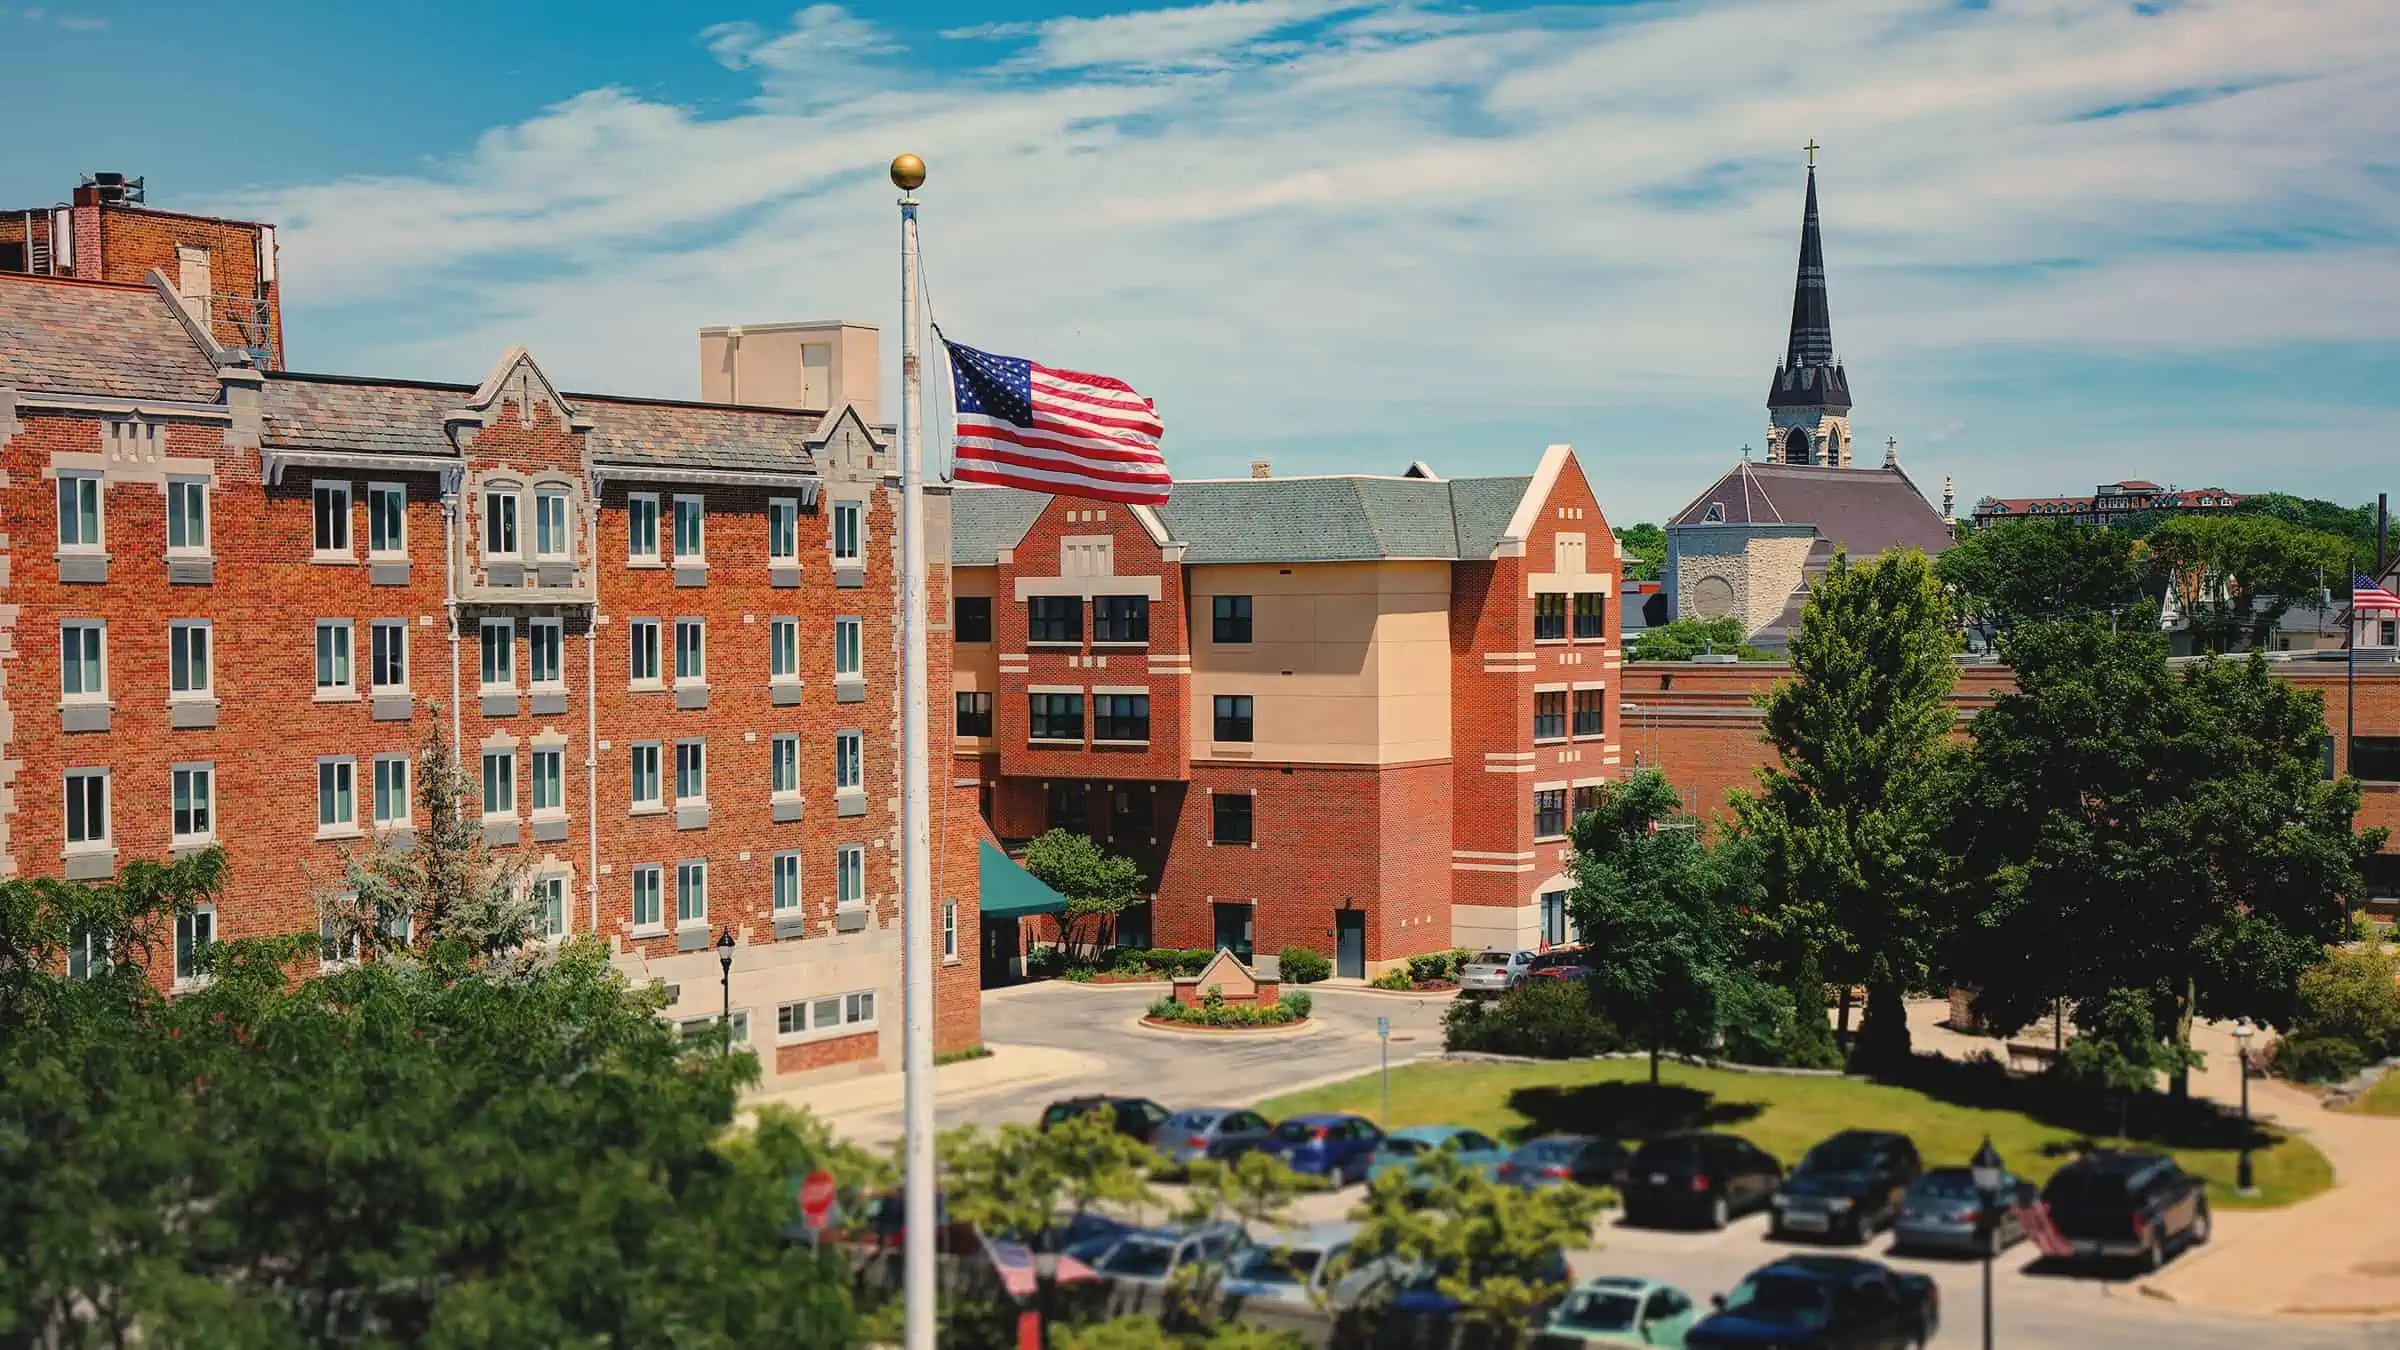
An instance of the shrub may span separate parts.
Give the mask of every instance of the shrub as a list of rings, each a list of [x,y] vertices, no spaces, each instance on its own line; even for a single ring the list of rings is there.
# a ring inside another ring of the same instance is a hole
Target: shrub
[[[1211,987],[1196,1006],[1185,1006],[1171,997],[1160,998],[1149,1005],[1148,1016],[1157,1020],[1216,1027],[1255,1027],[1288,1025],[1305,1019],[1312,1010],[1312,1001],[1306,993],[1297,991],[1281,997],[1277,1003],[1261,1005],[1229,1002],[1217,988]]]
[[[2303,974],[2298,985],[2298,1009],[2290,1027],[2292,1039],[2330,1038],[2345,1041],[2371,1061],[2400,1051],[2400,953],[2380,943],[2358,950],[2332,950],[2326,961]]]
[[[1306,947],[1293,946],[1284,948],[1279,955],[1279,967],[1282,979],[1293,983],[1302,984],[1319,982],[1329,977],[1332,970],[1331,962],[1324,956]]]
[[[2331,1034],[2295,1034],[2280,1041],[2275,1050],[2273,1066],[2277,1073],[2294,1081],[2312,1083],[2333,1083],[2343,1081],[2356,1074],[2368,1061],[2367,1055],[2354,1041]]]
[[[1033,978],[1044,978],[1061,974],[1066,963],[1063,949],[1049,944],[1037,944],[1029,949],[1025,959],[1027,976]]]
[[[1412,972],[1413,962],[1411,966],[1395,967],[1369,981],[1370,987],[1405,992],[1414,990],[1416,982]]]
[[[1461,967],[1473,954],[1472,949],[1462,947],[1424,955],[1409,957],[1408,962],[1409,975],[1416,981],[1455,980]]]
[[[1789,992],[1758,979],[1746,976],[1729,981],[1719,994],[1722,1055],[1732,1062],[1756,1065],[1782,1065],[1787,1063],[1797,1044],[1795,1000]]]
[[[1162,977],[1198,975],[1215,956],[1214,950],[1191,949],[1119,947],[1102,952],[1102,968],[1113,973],[1140,974]]]
[[[1496,1001],[1456,1000],[1444,1018],[1444,1037],[1447,1050],[1518,1055],[1557,1059],[1586,1057],[1619,1048],[1622,1042],[1608,1022],[1593,1008],[1586,986],[1578,982],[1543,979],[1526,982]]]

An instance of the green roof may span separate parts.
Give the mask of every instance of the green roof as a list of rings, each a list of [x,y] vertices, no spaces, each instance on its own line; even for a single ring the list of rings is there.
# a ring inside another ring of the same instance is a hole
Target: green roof
[[[1406,477],[1338,476],[1334,477],[1207,480],[1176,483],[1158,515],[1172,538],[1186,543],[1188,564],[1245,564],[1371,561],[1394,559],[1487,560],[1531,482],[1530,476],[1446,480]],[[953,494],[953,563],[988,566],[1019,541],[1048,501],[1049,495],[1017,489],[962,487]]]
[[[1004,917],[1015,918],[1030,915],[1063,913],[1067,906],[1065,898],[1030,874],[989,840],[980,840],[979,867],[979,912],[985,918]]]

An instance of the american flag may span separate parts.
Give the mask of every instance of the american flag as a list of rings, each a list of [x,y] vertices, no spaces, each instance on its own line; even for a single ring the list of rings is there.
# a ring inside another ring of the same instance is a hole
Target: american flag
[[[1164,428],[1151,401],[1122,381],[1109,377],[1052,368],[1021,358],[995,355],[943,339],[952,366],[957,418],[953,477],[960,482],[995,484],[1147,506],[1166,503],[1171,482],[1158,444]]]
[[[2400,595],[2382,586],[2362,573],[2353,572],[2352,596],[2353,608],[2361,610],[2400,610]]]

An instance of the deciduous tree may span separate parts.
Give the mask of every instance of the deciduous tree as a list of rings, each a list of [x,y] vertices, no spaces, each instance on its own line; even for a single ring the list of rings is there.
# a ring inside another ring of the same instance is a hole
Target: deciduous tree
[[[1394,1171],[1376,1179],[1351,1217],[1362,1225],[1349,1250],[1345,1270],[1383,1259],[1402,1277],[1430,1272],[1440,1293],[1462,1305],[1464,1318],[1484,1331],[1493,1350],[1511,1350],[1529,1338],[1531,1315],[1567,1293],[1563,1252],[1591,1247],[1591,1227],[1607,1192],[1573,1185],[1526,1189],[1498,1184],[1438,1151],[1421,1164],[1416,1179]]]
[[[2092,614],[2131,614],[2155,609],[2158,595],[2145,590],[2143,546],[2138,535],[2126,529],[2080,525],[2064,519],[2007,520],[1967,531],[1934,561],[1934,571],[1949,591],[1964,628],[1986,649],[2021,624]]]
[[[1027,871],[1066,899],[1069,907],[1060,920],[1062,941],[1070,952],[1093,945],[1115,918],[1140,897],[1143,877],[1132,860],[1103,850],[1086,835],[1054,828],[1033,839],[1027,846],[1023,863]]]

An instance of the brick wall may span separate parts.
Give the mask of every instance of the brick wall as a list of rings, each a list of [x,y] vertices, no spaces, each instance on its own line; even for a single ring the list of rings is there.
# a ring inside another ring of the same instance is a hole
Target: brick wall
[[[265,346],[272,354],[271,368],[285,368],[279,282],[260,277],[261,224],[137,207],[83,205],[71,210],[72,267],[60,269],[63,275],[121,283],[146,284],[153,268],[165,275],[171,288],[181,283],[181,247],[209,250],[211,294],[236,302],[209,315],[211,336],[227,346]],[[27,216],[22,210],[0,213],[0,244],[28,242]],[[31,221],[30,240],[47,248],[52,243],[47,208],[36,208]]]

